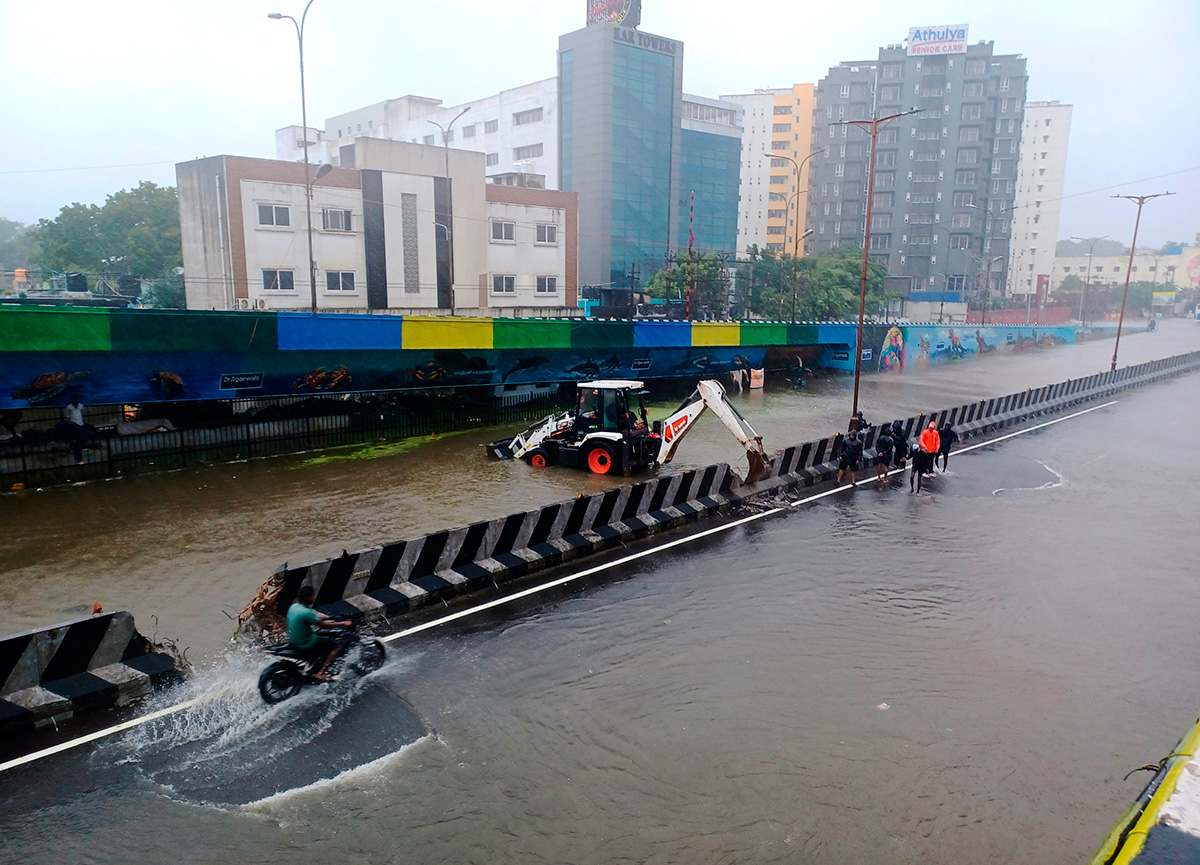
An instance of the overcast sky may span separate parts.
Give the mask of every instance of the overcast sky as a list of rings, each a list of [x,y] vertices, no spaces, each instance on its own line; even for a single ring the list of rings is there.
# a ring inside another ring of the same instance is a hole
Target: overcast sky
[[[927,3],[857,0],[829,3],[786,3],[781,0],[644,0],[642,30],[685,41],[684,90],[708,97],[817,80],[838,61],[875,58],[879,46],[904,41],[910,26],[969,23],[971,41],[993,40],[997,53],[1019,53],[1028,58],[1030,100],[1058,100],[1075,106],[1059,237],[1108,235],[1129,243],[1137,207],[1111,194],[1178,193],[1145,206],[1138,245],[1194,239],[1200,228],[1200,8],[1199,0],[931,0]],[[146,180],[174,186],[174,162],[223,153],[274,158],[274,129],[300,121],[296,38],[291,22],[266,19],[270,10],[300,16],[306,0],[0,0],[0,216],[31,224],[75,201],[100,204],[108,194]],[[305,52],[310,125],[322,125],[325,117],[410,92],[458,103],[554,75],[557,37],[583,26],[586,0],[509,4],[471,0],[315,0],[307,18]]]

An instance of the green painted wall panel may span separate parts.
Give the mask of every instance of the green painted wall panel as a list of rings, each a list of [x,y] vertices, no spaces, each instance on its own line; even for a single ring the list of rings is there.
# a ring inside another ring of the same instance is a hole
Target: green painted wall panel
[[[779,322],[761,323],[752,323],[742,322],[741,327],[741,346],[773,346],[786,344],[788,333],[788,324]]]
[[[111,312],[112,349],[119,351],[275,351],[279,347],[275,313],[210,313],[202,316],[192,313],[152,310]]]
[[[36,309],[4,307],[0,309],[0,350],[39,351],[106,351],[110,349],[110,312],[102,310]]]
[[[787,332],[786,345],[791,346],[810,345],[818,343],[818,325],[787,324]]]
[[[573,323],[565,320],[527,321],[520,320],[494,319],[493,324],[493,348],[498,349],[524,349],[571,348]]]
[[[572,321],[571,348],[597,350],[633,347],[634,321],[629,321]]]

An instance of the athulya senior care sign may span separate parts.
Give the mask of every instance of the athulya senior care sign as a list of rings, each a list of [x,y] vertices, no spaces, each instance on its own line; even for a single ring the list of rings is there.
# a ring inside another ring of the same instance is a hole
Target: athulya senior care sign
[[[927,55],[958,54],[967,52],[968,24],[927,27],[916,27],[909,30],[907,56]]]

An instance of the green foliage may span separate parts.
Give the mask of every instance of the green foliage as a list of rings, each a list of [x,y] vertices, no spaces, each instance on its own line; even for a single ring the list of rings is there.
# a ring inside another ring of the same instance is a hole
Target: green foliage
[[[843,245],[810,258],[797,259],[790,256],[751,251],[751,261],[738,264],[737,275],[740,292],[749,294],[749,308],[755,316],[770,319],[793,319],[793,306],[796,320],[845,320],[858,318],[862,270],[862,249],[851,245]],[[868,267],[866,311],[868,315],[882,314],[885,301],[882,288],[887,266],[872,260]]]
[[[110,195],[102,206],[75,203],[62,208],[55,220],[42,220],[29,231],[38,248],[31,258],[34,266],[44,270],[77,271],[93,274],[128,275],[156,278],[173,272],[174,268],[182,265],[182,255],[177,193],[173,187],[160,187],[153,183],[144,181],[132,190],[123,190]]]
[[[1057,289],[1058,292],[1073,294],[1078,294],[1081,290],[1084,284],[1083,279],[1074,274],[1066,274]]]
[[[147,300],[156,308],[186,309],[186,297],[183,277],[172,272],[155,279],[152,286],[143,294],[143,299]]]
[[[716,255],[694,253],[690,268],[691,302],[693,313],[704,307],[717,316],[722,316],[726,313],[728,305],[729,283],[723,263]],[[686,299],[688,295],[689,277],[688,254],[685,250],[677,254],[670,265],[657,272],[647,281],[645,289],[652,297],[662,299]]]
[[[21,223],[0,217],[0,271],[11,271],[17,268],[24,268],[28,266],[29,256],[32,247],[33,239],[28,227]]]

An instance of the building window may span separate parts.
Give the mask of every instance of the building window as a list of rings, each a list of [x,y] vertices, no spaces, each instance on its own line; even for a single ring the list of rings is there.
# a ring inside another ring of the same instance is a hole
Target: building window
[[[428,145],[433,145],[435,142],[435,138],[433,134],[423,136],[423,144]]]
[[[889,102],[899,101],[901,98],[901,85],[887,85],[880,88],[880,97],[882,101]]]
[[[934,204],[936,199],[935,193],[914,193],[909,196],[910,203],[915,204]]]
[[[892,151],[879,151],[876,155],[876,166],[891,166],[896,164],[896,151]]]
[[[975,205],[975,198],[973,192],[955,192],[953,200],[954,207],[970,207]]]
[[[499,163],[499,153],[488,153],[485,158],[487,166],[493,166]]]
[[[888,250],[890,247],[890,242],[891,236],[887,234],[879,235],[874,234],[871,236],[870,249],[873,250]]]
[[[772,133],[790,133],[791,129],[791,123],[775,123],[772,127]]]
[[[775,226],[768,226],[767,231],[767,235],[781,235],[785,234],[786,230],[786,226],[780,225]]]
[[[263,279],[263,288],[267,291],[294,291],[294,272],[290,270],[263,269],[262,273]]]
[[[474,124],[470,125],[464,126],[462,131],[463,133],[463,139],[468,138],[475,137],[476,132],[476,128]]]
[[[872,230],[887,230],[891,229],[892,217],[890,213],[884,213],[882,214],[876,214],[872,216],[871,225]]]
[[[772,175],[769,180],[770,185],[780,185],[787,184],[789,179],[787,176],[779,175]]]
[[[514,148],[514,161],[519,161],[537,158],[543,156],[544,148],[541,142],[536,144]]]
[[[259,220],[259,224],[269,226],[290,226],[290,207],[282,205],[270,205],[258,204]]]
[[[790,163],[787,159],[773,158],[769,161],[772,168],[786,168],[790,166]]]
[[[965,290],[966,277],[962,275],[947,276],[946,287],[947,291],[960,292]]]
[[[966,62],[965,73],[968,75],[979,75],[986,74],[987,68],[986,61],[982,60],[969,60]]]
[[[886,64],[882,66],[882,78],[886,80],[898,79],[901,77],[902,65],[900,64]]]
[[[322,214],[324,230],[335,231],[352,231],[352,211],[339,209],[323,209]]]
[[[967,185],[972,186],[977,185],[977,172],[973,170],[957,170],[955,174],[955,184],[960,186]]]
[[[912,179],[912,183],[936,183],[938,180],[938,174],[935,172],[930,173],[914,173]]]
[[[327,271],[327,291],[333,292],[340,291],[353,292],[355,288],[354,272],[342,271]]]
[[[951,228],[956,229],[968,229],[971,227],[972,215],[964,213],[954,213],[951,218]]]
[[[782,105],[773,106],[773,115],[790,115],[791,111],[790,106]]]
[[[850,84],[844,84],[840,86],[840,98],[844,99],[848,99],[850,95]]]
[[[960,116],[963,121],[976,121],[982,119],[982,106],[977,104],[962,105]]]
[[[554,294],[557,290],[557,276],[538,276],[536,290],[537,294]]]
[[[771,148],[773,151],[784,150],[790,150],[790,142],[786,139],[780,139],[778,140],[773,140]]]
[[[960,130],[959,142],[964,143],[974,143],[980,140],[980,127],[962,127]]]
[[[557,245],[557,224],[538,223],[536,228],[537,236],[537,243],[552,245]]]
[[[896,144],[898,141],[898,130],[894,128],[889,129],[882,129],[878,131],[877,142],[879,144]]]
[[[491,220],[491,240],[494,242],[515,242],[515,223],[511,221]]]
[[[515,275],[505,274],[494,274],[492,280],[493,281],[492,290],[492,294],[515,294]]]
[[[915,161],[920,162],[935,162],[938,160],[939,156],[938,152],[934,151],[927,152],[917,152],[915,155]]]
[[[785,193],[769,192],[769,201],[782,202],[786,202],[788,197]]]
[[[543,107],[536,108],[518,112],[513,114],[513,126],[519,126],[542,121],[543,117]]]
[[[498,120],[485,121],[484,128],[485,135],[486,134],[494,133],[498,131]]]
[[[772,210],[768,210],[767,215],[768,219],[785,219],[787,214],[785,210],[779,209]]]
[[[895,172],[876,172],[875,177],[875,186],[883,188],[895,186]]]
[[[836,177],[843,177],[845,172],[845,166],[842,162],[835,165],[835,171],[834,173]]]
[[[964,83],[963,94],[964,98],[978,98],[985,96],[986,87],[985,83],[981,81],[969,81]]]
[[[979,158],[979,150],[972,148],[964,148],[957,151],[957,162],[960,164],[974,164],[978,162]]]

